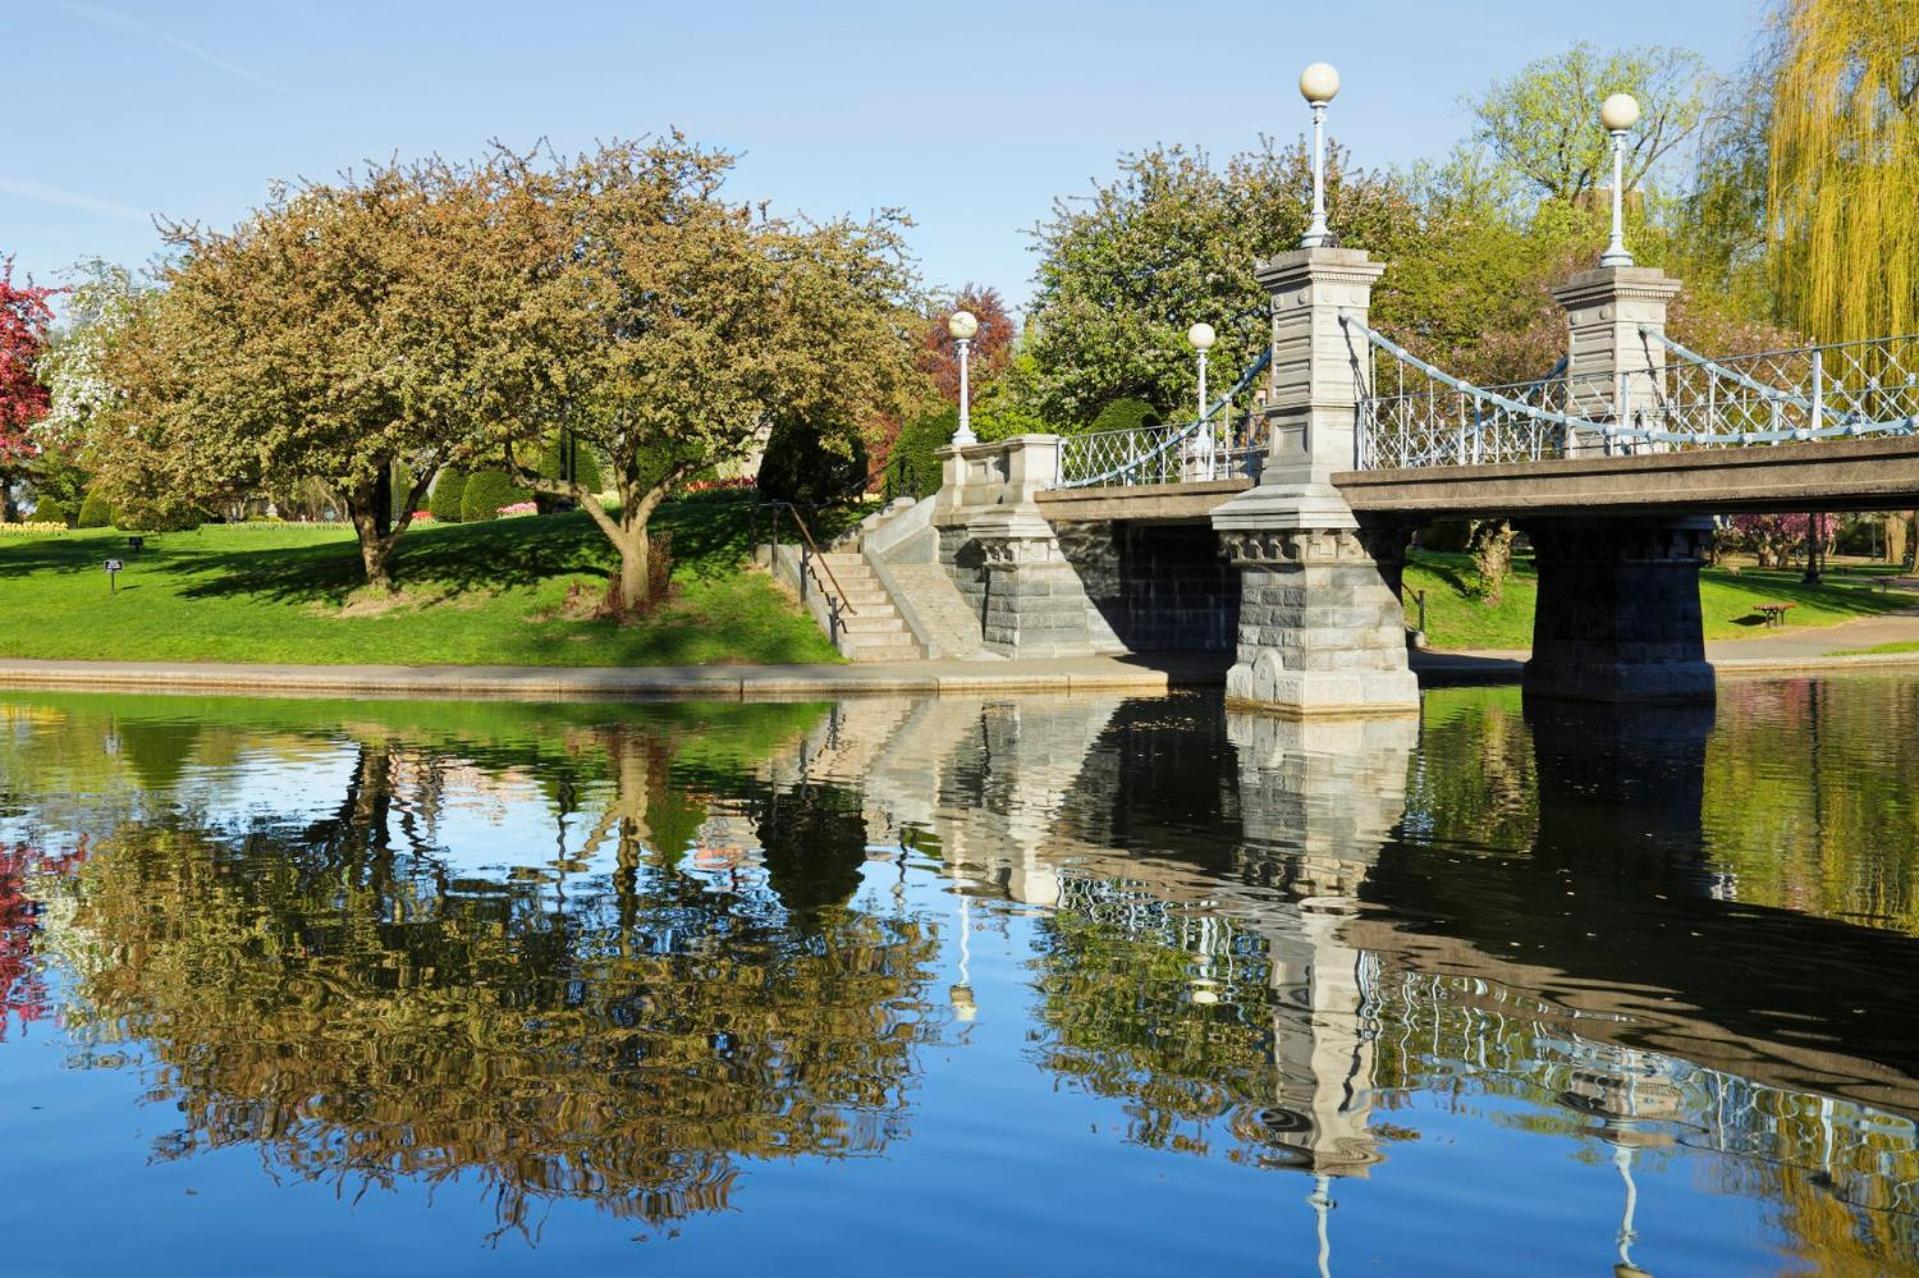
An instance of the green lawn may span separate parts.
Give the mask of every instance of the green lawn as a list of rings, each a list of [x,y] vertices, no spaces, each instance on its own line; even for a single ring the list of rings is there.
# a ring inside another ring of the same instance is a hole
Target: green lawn
[[[188,660],[322,664],[510,664],[572,666],[825,662],[840,660],[819,629],[761,573],[747,570],[750,498],[718,493],[671,503],[660,510],[653,525],[674,534],[674,599],[652,616],[629,626],[567,618],[564,610],[570,585],[603,591],[611,547],[584,514],[518,518],[467,525],[416,526],[401,541],[395,568],[401,594],[391,602],[365,598],[356,545],[348,529],[255,523],[149,536],[142,555],[129,553],[123,533],[103,531],[44,536],[0,534],[0,656],[100,660]],[[110,556],[124,559],[118,592],[112,594],[101,563]]]
[[[1768,601],[1791,602],[1790,629],[1826,626],[1919,605],[1919,595],[1897,590],[1881,592],[1871,581],[1873,574],[1859,569],[1828,573],[1821,586],[1803,585],[1798,570],[1760,570],[1748,567],[1736,574],[1708,567],[1701,575],[1701,603],[1706,640],[1752,637],[1764,633],[1755,605]],[[1474,577],[1469,554],[1422,552],[1411,555],[1404,577],[1409,624],[1418,623],[1414,591],[1426,591],[1428,640],[1435,649],[1530,649],[1538,581],[1530,558],[1517,558],[1500,607],[1490,608],[1468,592]]]

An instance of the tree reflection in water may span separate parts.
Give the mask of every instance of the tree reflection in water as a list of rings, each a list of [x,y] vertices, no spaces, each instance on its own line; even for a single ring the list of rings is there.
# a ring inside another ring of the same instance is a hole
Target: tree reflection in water
[[[501,1229],[533,1229],[540,1200],[583,1197],[614,1213],[659,1222],[727,1206],[741,1158],[874,1155],[902,1130],[916,1048],[934,1029],[922,996],[937,943],[924,922],[850,907],[843,869],[822,884],[799,871],[796,901],[770,876],[688,872],[679,863],[692,827],[684,779],[673,776],[671,738],[634,726],[593,737],[612,781],[601,831],[618,838],[617,871],[555,895],[549,874],[457,874],[431,846],[394,846],[395,810],[430,811],[439,761],[391,740],[365,739],[337,814],[300,830],[219,828],[182,815],[118,828],[71,881],[75,907],[66,955],[79,974],[71,1016],[93,1050],[140,1045],[151,1059],[154,1094],[179,1105],[181,1125],[158,1143],[163,1158],[237,1144],[258,1144],[274,1172],[336,1182],[349,1194],[406,1177],[435,1181],[474,1173],[495,1193]],[[856,830],[840,828],[821,841],[864,855]]]

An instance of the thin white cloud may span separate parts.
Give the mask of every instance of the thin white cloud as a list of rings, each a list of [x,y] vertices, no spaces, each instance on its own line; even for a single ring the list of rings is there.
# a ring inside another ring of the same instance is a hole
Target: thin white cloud
[[[0,177],[0,194],[8,194],[45,204],[74,209],[117,220],[151,224],[151,215],[129,206],[32,181]]]
[[[159,42],[230,75],[274,92],[286,92],[285,87],[244,67],[219,56],[189,41],[119,11],[95,5],[78,3],[73,0],[50,0],[54,7],[100,26],[127,34]]]

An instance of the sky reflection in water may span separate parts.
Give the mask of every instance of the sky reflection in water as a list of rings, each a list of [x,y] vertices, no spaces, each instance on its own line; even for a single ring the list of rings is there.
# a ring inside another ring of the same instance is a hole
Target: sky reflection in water
[[[8,1151],[12,1260],[27,1273],[421,1274],[544,1271],[564,1262],[662,1271],[1223,1272],[1880,1273],[1919,1269],[1919,1000],[1914,788],[1919,681],[1865,678],[1728,684],[1717,712],[1526,709],[1510,689],[1429,692],[1420,720],[1307,727],[1223,712],[1211,699],[860,700],[837,705],[475,706],[0,695],[0,1147]]]

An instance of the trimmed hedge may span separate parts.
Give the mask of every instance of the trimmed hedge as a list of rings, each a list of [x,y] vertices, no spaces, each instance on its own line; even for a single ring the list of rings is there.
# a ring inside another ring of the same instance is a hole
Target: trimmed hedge
[[[457,523],[461,521],[463,500],[469,477],[467,472],[448,466],[439,471],[432,485],[429,497],[428,510],[437,522]]]
[[[954,405],[916,419],[903,427],[894,444],[887,468],[895,480],[909,486],[917,497],[925,497],[937,492],[941,484],[941,466],[935,450],[948,444],[958,424],[958,408]]]
[[[1087,428],[1088,432],[1131,430],[1162,424],[1162,415],[1148,403],[1135,397],[1121,397],[1106,404]]]
[[[37,500],[33,515],[34,522],[57,523],[72,527],[74,523],[74,512],[67,506],[55,498],[48,497]]]
[[[461,520],[467,523],[496,518],[501,508],[531,500],[531,493],[515,484],[505,472],[497,470],[481,470],[473,474],[466,483],[461,502]]]
[[[78,513],[76,526],[83,529],[95,529],[112,527],[114,523],[114,513],[109,503],[101,495],[90,493],[85,497]]]
[[[865,444],[853,435],[847,453],[827,441],[819,424],[801,421],[779,421],[773,426],[757,477],[757,488],[766,496],[810,509],[841,505],[856,499],[862,492],[869,472]]]
[[[588,444],[575,442],[573,446],[574,477],[588,492],[598,494],[603,482],[602,471],[597,451]],[[563,479],[562,459],[559,441],[555,440],[548,445],[541,455],[536,470],[544,479]]]

